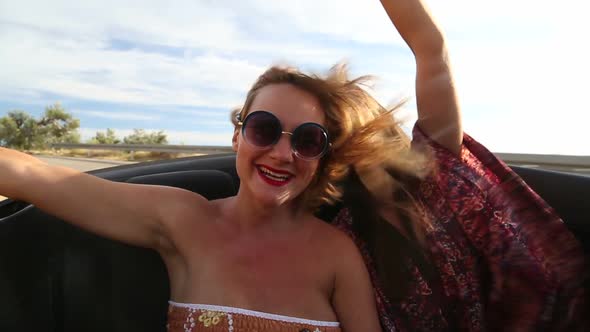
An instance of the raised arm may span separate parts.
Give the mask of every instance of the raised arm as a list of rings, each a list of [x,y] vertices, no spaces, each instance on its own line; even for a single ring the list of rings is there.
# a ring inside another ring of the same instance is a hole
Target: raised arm
[[[463,137],[460,112],[443,33],[434,20],[422,0],[381,0],[382,5],[401,36],[406,42],[414,54],[416,62],[416,93],[418,113],[418,119],[417,123],[424,132],[437,142],[458,155]]]
[[[135,245],[157,249],[165,249],[170,247],[171,243],[168,238],[169,231],[163,221],[165,212],[162,207],[172,212],[180,200],[197,199],[201,197],[175,188],[120,183],[106,180],[68,168],[49,165],[29,155],[0,147],[0,194],[13,199],[22,200],[32,204],[44,211],[91,232],[106,237]]]

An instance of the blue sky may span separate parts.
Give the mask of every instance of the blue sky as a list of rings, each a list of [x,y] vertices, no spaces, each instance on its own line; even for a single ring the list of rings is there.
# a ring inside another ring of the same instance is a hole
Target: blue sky
[[[80,119],[82,138],[90,138],[98,130],[113,128],[120,137],[126,135],[134,128],[166,131],[171,143],[206,145],[229,145],[232,131],[228,117],[230,109],[240,105],[249,87],[260,73],[271,64],[284,63],[321,73],[338,61],[348,61],[353,75],[371,74],[378,76],[373,93],[385,105],[399,98],[413,97],[414,67],[412,55],[397,34],[377,0],[334,0],[264,1],[260,0],[142,1],[52,1],[0,0],[0,110],[0,117],[14,109],[22,109],[34,115],[41,114],[45,106],[58,102]],[[518,1],[430,0],[429,4],[446,32],[467,132],[496,152],[540,153],[590,155],[590,135],[587,128],[590,121],[590,108],[587,103],[590,52],[585,42],[590,26],[585,16],[589,5],[582,1],[566,0],[559,2],[522,0]],[[416,117],[413,102],[400,115],[410,126]]]

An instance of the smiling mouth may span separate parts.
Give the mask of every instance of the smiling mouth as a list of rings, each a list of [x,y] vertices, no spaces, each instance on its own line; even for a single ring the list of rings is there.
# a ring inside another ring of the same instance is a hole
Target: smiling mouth
[[[274,171],[266,167],[262,166],[258,166],[257,169],[262,178],[268,183],[272,185],[278,186],[283,185],[289,182],[293,177],[293,175],[288,174],[281,172]]]

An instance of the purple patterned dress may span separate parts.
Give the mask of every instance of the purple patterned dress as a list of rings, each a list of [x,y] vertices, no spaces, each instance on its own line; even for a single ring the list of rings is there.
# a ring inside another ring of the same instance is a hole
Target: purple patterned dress
[[[436,278],[425,277],[424,268],[409,255],[394,264],[402,264],[411,277],[404,297],[395,303],[386,298],[378,280],[375,265],[366,245],[354,231],[352,215],[348,208],[341,209],[332,222],[349,234],[359,246],[369,268],[375,289],[382,325],[386,331],[512,331],[583,330],[588,328],[587,321],[584,282],[584,255],[580,245],[553,210],[511,170],[484,147],[465,133],[459,158],[429,138],[416,126],[414,130],[414,144],[427,145],[433,150],[436,161],[436,170],[431,177],[422,182],[414,196],[427,208],[425,212],[433,227],[426,237],[426,261],[435,272]]]

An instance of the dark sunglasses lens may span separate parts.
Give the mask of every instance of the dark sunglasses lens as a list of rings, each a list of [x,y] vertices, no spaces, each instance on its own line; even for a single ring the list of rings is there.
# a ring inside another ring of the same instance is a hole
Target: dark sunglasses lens
[[[248,142],[259,147],[266,147],[274,144],[277,138],[280,134],[280,124],[277,118],[272,114],[265,112],[258,111],[252,113],[246,117],[243,128],[243,134]]]
[[[324,129],[318,125],[310,123],[306,123],[297,128],[293,136],[293,142],[292,142],[294,150],[302,157],[312,159],[320,157],[326,151],[328,138]]]

